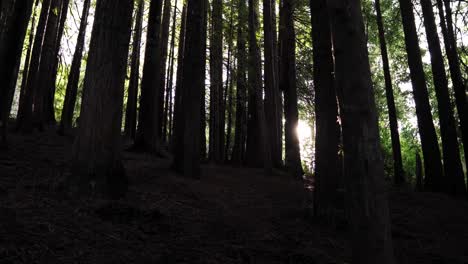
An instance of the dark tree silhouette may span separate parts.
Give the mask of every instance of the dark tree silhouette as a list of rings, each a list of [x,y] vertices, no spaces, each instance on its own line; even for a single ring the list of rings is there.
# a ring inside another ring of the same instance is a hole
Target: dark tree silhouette
[[[84,93],[79,126],[77,136],[74,143],[72,157],[72,174],[70,178],[70,187],[72,192],[77,194],[98,192],[97,194],[114,198],[119,198],[123,196],[127,189],[128,182],[121,159],[121,130],[124,83],[131,30],[133,0],[98,0],[96,4],[95,19],[92,32],[89,54],[84,84]]]

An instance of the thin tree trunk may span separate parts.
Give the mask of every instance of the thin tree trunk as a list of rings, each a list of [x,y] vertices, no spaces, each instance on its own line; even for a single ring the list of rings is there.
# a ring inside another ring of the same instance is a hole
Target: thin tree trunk
[[[264,65],[265,91],[265,111],[269,134],[269,144],[271,145],[272,153],[272,160],[274,167],[278,168],[282,166],[282,161],[281,144],[282,140],[281,135],[281,131],[280,106],[278,104],[280,101],[280,93],[278,83],[276,64],[275,38],[276,26],[272,14],[273,13],[272,9],[276,8],[273,0],[263,0],[263,15],[264,39],[265,61]]]
[[[68,16],[68,12],[70,0],[62,0],[62,4],[60,13],[60,17],[56,40],[55,43],[55,52],[56,56],[55,56],[53,65],[53,69],[52,73],[50,77],[51,78],[50,82],[51,84],[48,95],[45,99],[46,101],[46,121],[48,125],[54,125],[56,124],[54,103],[55,99],[56,84],[59,61],[61,42],[63,35],[65,27],[65,23]]]
[[[16,1],[10,18],[7,22],[7,26],[2,33],[2,37],[0,40],[0,64],[0,118],[2,122],[0,145],[7,145],[7,126],[9,114],[8,108],[8,96],[11,92],[12,86],[10,85],[15,77],[14,73],[20,59],[21,59],[22,49],[28,24],[32,11],[33,1],[32,0]]]
[[[34,35],[36,24],[36,11],[38,7],[38,5],[40,1],[36,0],[33,12],[30,31],[29,35],[29,39],[28,48],[27,47],[25,62],[22,75],[22,79],[20,89],[20,98],[24,92],[25,91],[27,82],[30,64],[31,60],[31,56],[34,39]],[[10,110],[7,112],[10,112],[11,108]]]
[[[50,121],[47,113],[48,102],[49,104],[48,98],[50,94],[49,91],[56,84],[53,83],[54,65],[55,58],[57,57],[56,50],[56,44],[59,27],[60,13],[62,2],[64,0],[52,0],[49,12],[45,35],[41,53],[41,57],[39,66],[36,91],[34,98],[34,122],[41,132],[44,128],[44,125]]]
[[[150,5],[148,25],[146,50],[145,51],[145,57],[141,90],[139,119],[137,131],[137,135],[135,145],[137,148],[141,148],[149,150],[153,152],[157,151],[159,147],[159,135],[158,130],[160,126],[158,107],[161,102],[159,98],[161,70],[161,40],[160,36],[161,30],[161,22],[162,0],[152,0]]]
[[[420,192],[421,192],[424,190],[423,179],[423,170],[421,158],[418,152],[416,154],[416,190]]]
[[[293,17],[294,7],[294,0],[284,0],[281,13],[283,17],[282,24],[279,26],[283,27],[281,31],[283,33],[281,37],[281,50],[280,59],[281,63],[280,67],[281,71],[280,78],[280,86],[284,93],[285,129],[285,137],[286,149],[285,163],[286,167],[294,177],[301,178],[303,174],[300,152],[299,139],[296,131],[299,117],[298,114],[297,89],[296,84],[296,66],[295,51],[296,43]]]
[[[230,155],[229,157],[231,143],[232,131],[233,94],[233,85],[234,75],[233,64],[234,64],[232,55],[233,51],[234,31],[234,4],[231,3],[229,24],[228,43],[228,60],[226,70],[227,74],[225,94],[225,104],[227,112],[227,127],[225,144],[224,153],[225,160],[228,161],[230,160]]]
[[[387,46],[385,38],[385,34],[380,4],[380,0],[375,0],[375,6],[377,17],[377,22],[381,54],[382,58],[385,83],[386,98],[387,102],[389,118],[391,136],[394,167],[394,182],[396,186],[400,185],[405,182],[404,173],[402,163],[401,149],[396,110],[393,92],[393,87],[391,78],[389,62],[387,50]]]
[[[125,119],[125,135],[129,138],[134,140],[136,135],[137,106],[138,94],[139,80],[141,44],[141,40],[143,20],[144,9],[145,5],[144,0],[139,0],[138,5],[136,19],[134,29],[132,48],[131,69],[129,86],[128,91],[127,105]]]
[[[213,162],[218,163],[223,162],[225,129],[224,126],[224,114],[223,77],[223,17],[223,7],[222,0],[213,0],[213,8],[211,20],[211,27],[210,54],[210,118],[209,157]]]
[[[85,0],[83,7],[78,37],[68,79],[65,97],[64,104],[62,111],[62,117],[59,129],[59,133],[63,134],[68,132],[72,127],[73,115],[75,107],[79,81],[85,41],[87,25],[87,23],[91,1],[92,0]]]
[[[168,80],[166,86],[166,96],[164,112],[163,127],[163,131],[162,137],[164,141],[169,142],[170,134],[171,124],[172,108],[173,86],[174,62],[175,54],[174,56],[175,48],[176,25],[177,5],[177,0],[176,0],[174,5],[172,21],[173,21],[172,26],[172,31],[170,47],[170,51],[168,73]],[[167,137],[169,133],[169,138]]]
[[[17,118],[17,129],[26,132],[31,132],[33,127],[33,103],[37,82],[41,57],[43,41],[46,28],[51,0],[44,0],[42,3],[41,12],[34,41],[28,75],[28,79],[24,91],[20,96],[19,106]]]
[[[247,20],[246,15],[246,9],[245,0],[238,0],[238,15],[237,38],[237,64],[236,87],[236,108],[235,129],[234,146],[233,144],[232,159],[233,163],[240,166],[245,161],[246,139],[247,109],[246,105],[247,99],[247,80],[246,73],[247,71],[245,57],[246,59],[246,29],[245,25]]]
[[[340,128],[338,122],[338,108],[335,88],[334,71],[332,48],[332,40],[329,21],[329,16],[327,11],[326,0],[310,0],[312,15],[312,32],[314,76],[315,104],[316,136],[315,161],[314,214],[319,217],[329,218],[333,216],[336,206],[333,201],[336,201],[338,190],[341,186],[339,174],[339,162],[338,157],[339,149]]]
[[[171,146],[174,156],[183,156],[183,153],[178,153],[178,151],[183,151],[183,148],[177,147],[183,142],[179,141],[183,138],[183,113],[182,96],[183,92],[182,88],[183,74],[183,64],[185,45],[186,24],[187,10],[187,3],[188,2],[184,1],[180,28],[178,48],[177,68],[176,81],[176,85],[174,101],[174,112],[173,129],[172,127],[173,134],[171,140]]]
[[[443,172],[440,151],[438,145],[436,132],[434,127],[433,120],[427,87],[418,40],[413,9],[413,5],[411,0],[399,0],[405,38],[405,42],[408,59],[411,80],[412,84],[419,130],[424,160],[424,165],[426,174],[425,183],[427,190],[436,191],[441,191]]]
[[[95,193],[115,199],[123,197],[128,187],[128,182],[121,158],[121,129],[123,100],[125,76],[131,31],[132,13],[134,2],[130,0],[97,0],[94,25],[91,38],[89,54],[84,84],[84,92],[77,137],[74,143],[72,155],[72,175],[69,182],[72,193],[80,194]]]
[[[331,14],[335,56],[335,69],[339,100],[343,106],[340,110],[343,130],[345,177],[345,184],[350,218],[352,254],[352,263],[358,264],[391,264],[395,263],[392,243],[390,219],[384,179],[383,160],[380,147],[379,136],[378,120],[367,50],[367,46],[360,0],[340,1],[334,0],[329,2],[329,9]]]
[[[159,94],[159,103],[157,106],[158,118],[159,122],[157,130],[159,138],[163,139],[164,110],[165,100],[166,82],[167,84],[166,77],[167,79],[166,73],[168,54],[169,34],[169,30],[171,14],[171,0],[165,0],[162,20],[161,31],[161,51],[160,66],[159,71],[160,71]]]

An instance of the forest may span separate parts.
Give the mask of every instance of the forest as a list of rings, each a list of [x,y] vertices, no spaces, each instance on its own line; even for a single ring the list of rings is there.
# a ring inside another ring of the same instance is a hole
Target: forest
[[[0,0],[0,263],[245,263],[468,264],[468,1],[459,0]]]

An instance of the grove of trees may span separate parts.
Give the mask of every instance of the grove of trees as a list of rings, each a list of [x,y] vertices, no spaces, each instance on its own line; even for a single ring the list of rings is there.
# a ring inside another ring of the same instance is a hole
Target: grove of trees
[[[345,209],[352,235],[353,264],[396,263],[393,250],[387,192],[391,185],[401,189],[412,186],[420,191],[440,192],[459,198],[467,198],[468,123],[467,96],[468,62],[467,35],[468,3],[464,1],[428,0],[174,0],[0,0],[0,93],[1,147],[16,148],[8,142],[7,133],[41,133],[52,130],[63,136],[73,136],[72,172],[66,182],[71,194],[79,196],[98,191],[101,196],[116,199],[125,196],[130,184],[122,161],[123,145],[132,150],[171,159],[174,170],[185,177],[203,179],[202,164],[256,168],[263,169],[267,176],[282,172],[295,182],[312,177],[314,185],[314,217],[330,220],[336,218],[340,207]],[[299,122],[307,122],[313,134],[313,142],[301,142]],[[302,147],[307,143],[313,144],[308,152]]]

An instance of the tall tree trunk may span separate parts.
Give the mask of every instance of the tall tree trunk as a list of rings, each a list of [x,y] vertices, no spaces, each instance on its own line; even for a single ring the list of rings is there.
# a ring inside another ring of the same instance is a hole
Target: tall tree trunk
[[[165,0],[162,20],[161,31],[161,57],[160,62],[161,64],[159,70],[160,70],[159,93],[159,103],[157,107],[159,124],[158,130],[159,138],[163,139],[164,110],[165,100],[165,89],[167,81],[166,70],[168,54],[169,36],[169,30],[171,14],[171,0]]]
[[[141,90],[139,119],[135,146],[138,148],[143,148],[153,152],[158,150],[159,146],[159,135],[158,131],[160,124],[158,109],[160,102],[159,98],[161,69],[161,40],[160,42],[161,24],[162,0],[152,0],[150,6],[148,23],[147,40]]]
[[[210,59],[210,118],[209,157],[211,161],[218,163],[223,162],[225,129],[224,126],[224,118],[223,85],[223,17],[223,7],[222,0],[213,0],[213,8],[211,20]]]
[[[72,175],[70,179],[71,191],[78,194],[96,192],[101,195],[107,196],[111,198],[119,198],[124,195],[128,187],[128,182],[121,159],[121,125],[125,76],[131,31],[132,13],[134,2],[130,0],[97,0],[94,23],[92,33],[88,60],[84,84],[84,91],[77,137],[74,142],[72,158]]]
[[[441,191],[443,170],[442,168],[440,151],[438,145],[436,132],[434,127],[426,82],[418,40],[413,9],[413,5],[411,0],[399,0],[405,38],[405,42],[408,59],[411,80],[412,84],[419,130],[424,160],[424,164],[426,175],[425,182],[427,190],[436,191]]]
[[[231,3],[229,23],[228,31],[229,31],[227,38],[228,38],[228,60],[226,68],[227,76],[226,82],[225,97],[225,104],[227,113],[226,136],[224,152],[224,156],[226,161],[230,160],[229,152],[230,152],[231,141],[232,133],[233,95],[233,84],[234,76],[233,63],[234,65],[232,53],[233,55],[234,30],[234,7],[235,5]]]
[[[173,129],[173,134],[171,140],[171,145],[174,156],[178,155],[183,157],[183,153],[177,153],[177,151],[183,151],[183,148],[175,148],[180,143],[176,141],[183,138],[183,129],[182,131],[183,123],[183,115],[182,96],[183,92],[182,88],[183,74],[183,62],[185,46],[186,23],[187,11],[187,3],[188,2],[184,1],[180,28],[178,48],[177,68],[176,81],[176,85],[174,101],[174,117],[172,131]]]
[[[170,133],[171,123],[172,114],[173,86],[174,61],[175,55],[174,56],[175,49],[176,24],[177,6],[177,0],[176,0],[174,5],[172,21],[172,30],[170,48],[169,64],[167,77],[168,79],[166,86],[166,95],[164,113],[162,137],[164,141],[169,142],[168,133],[170,138]]]
[[[45,35],[41,53],[41,55],[38,73],[37,84],[34,99],[34,120],[39,130],[44,130],[44,124],[48,124],[50,120],[48,119],[47,112],[49,91],[56,83],[52,83],[54,72],[54,61],[57,56],[56,51],[56,46],[57,35],[59,28],[60,13],[62,2],[64,0],[52,0],[49,12]]]
[[[58,29],[55,44],[55,52],[56,56],[54,57],[53,70],[51,76],[50,75],[51,80],[50,81],[51,85],[48,91],[48,95],[45,99],[46,105],[46,121],[48,125],[56,125],[55,113],[55,109],[54,105],[55,97],[56,85],[59,62],[61,43],[65,27],[66,20],[68,16],[68,12],[70,0],[62,0],[62,4],[60,13],[60,17]]]
[[[79,82],[81,65],[82,61],[87,26],[88,22],[87,23],[88,18],[91,0],[85,0],[83,7],[81,19],[79,32],[72,62],[68,79],[65,97],[64,104],[62,111],[62,116],[59,129],[59,133],[66,133],[72,128],[73,114],[74,112]]]
[[[184,56],[183,66],[182,95],[179,112],[181,121],[179,125],[175,126],[174,137],[175,158],[174,159],[174,168],[186,176],[196,178],[200,176],[200,147],[201,110],[201,100],[204,88],[205,66],[204,56],[206,45],[205,31],[206,15],[206,1],[192,0],[188,0]]]
[[[247,131],[246,127],[247,121],[247,109],[246,105],[247,99],[247,79],[246,74],[247,70],[245,58],[246,58],[246,30],[246,7],[245,0],[238,0],[237,47],[237,64],[236,87],[236,108],[235,129],[234,146],[233,144],[232,159],[233,163],[240,166],[245,160],[246,143]]]
[[[338,158],[339,148],[340,128],[338,122],[338,108],[335,88],[334,71],[332,48],[332,40],[329,21],[329,16],[327,11],[326,0],[311,0],[312,26],[313,57],[314,75],[315,105],[316,132],[315,161],[314,214],[319,217],[333,217],[333,211],[336,206],[333,202],[337,200],[337,190],[341,185],[338,168],[339,164]]]
[[[352,263],[361,264],[391,264],[395,263],[392,243],[390,218],[384,180],[383,160],[380,147],[379,136],[378,120],[367,50],[367,46],[360,0],[351,0],[346,2],[337,0],[331,0],[329,4],[333,30],[335,58],[335,69],[339,100],[343,106],[340,110],[342,120],[344,149],[345,177],[345,183],[350,219],[350,223],[352,238]]]
[[[41,58],[42,48],[50,8],[51,0],[44,0],[42,3],[41,12],[35,35],[31,58],[28,74],[28,79],[24,91],[20,96],[19,106],[17,118],[17,129],[26,132],[30,132],[33,127],[33,104],[39,71],[39,67]]]
[[[282,167],[282,159],[281,146],[282,142],[281,133],[280,105],[279,106],[280,98],[280,93],[278,83],[276,64],[275,36],[276,28],[275,20],[272,15],[273,11],[272,11],[276,6],[274,0],[263,0],[263,17],[265,61],[264,66],[265,90],[265,111],[269,134],[269,144],[271,145],[272,153],[272,162],[275,167]]]
[[[203,76],[203,84],[201,93],[200,104],[201,118],[200,133],[200,159],[202,162],[206,161],[207,155],[207,149],[206,126],[206,78],[207,77]],[[202,36],[204,48],[203,49],[202,55],[204,75],[206,75],[207,48],[208,25],[209,7],[210,5],[209,0],[205,0],[204,21],[203,27],[204,26],[202,33],[204,34]]]
[[[446,178],[445,182],[447,186],[446,192],[456,195],[466,195],[466,188],[463,171],[460,158],[454,114],[448,88],[448,82],[445,70],[444,61],[439,39],[431,0],[421,0],[421,5],[423,13],[427,39],[431,59],[431,63],[434,82],[434,86],[438,103],[438,107],[441,132],[444,170]]]
[[[385,86],[386,96],[389,118],[391,137],[394,168],[394,182],[396,186],[400,185],[405,182],[404,173],[402,163],[401,149],[396,110],[393,92],[393,88],[390,71],[389,60],[387,50],[387,46],[385,38],[385,33],[382,16],[380,4],[380,0],[375,0],[375,6],[377,17],[377,22],[380,46],[381,54],[382,58],[384,75],[385,81]]]
[[[145,2],[144,0],[139,0],[138,5],[134,29],[132,48],[131,69],[129,86],[128,91],[127,105],[125,119],[125,135],[131,139],[135,139],[136,133],[137,104],[138,96],[139,78],[140,66],[141,38],[142,32],[143,18]]]
[[[249,94],[248,109],[248,128],[246,154],[246,162],[249,166],[256,167],[264,167],[266,174],[269,174],[272,168],[271,149],[268,140],[262,92],[261,56],[257,36],[259,24],[258,11],[258,0],[249,0],[248,29],[249,48],[248,63],[248,90]]]
[[[460,122],[462,136],[462,140],[464,148],[465,164],[468,167],[468,104],[466,92],[468,88],[466,83],[464,83],[461,73],[458,52],[453,28],[452,13],[450,5],[450,1],[437,0],[437,6],[438,6],[440,22],[442,30],[447,57],[449,64],[449,68],[454,91],[455,93],[455,101]],[[444,14],[444,9],[443,4],[445,4],[445,17]]]
[[[8,100],[8,96],[11,92],[12,87],[11,84],[15,76],[14,72],[18,64],[18,61],[21,57],[24,40],[28,24],[32,11],[33,1],[31,0],[23,1],[16,1],[14,7],[13,12],[6,26],[1,35],[0,44],[0,71],[0,118],[2,122],[0,145],[6,145],[7,141],[7,126],[9,114]]]
[[[281,42],[280,67],[281,71],[280,78],[280,86],[284,93],[285,128],[285,139],[286,147],[285,164],[287,168],[293,176],[298,178],[302,177],[303,173],[301,161],[299,141],[296,129],[298,124],[298,105],[297,98],[296,75],[295,43],[296,43],[293,15],[294,9],[294,0],[284,0],[283,3],[281,13],[283,17],[281,26],[282,28]]]

